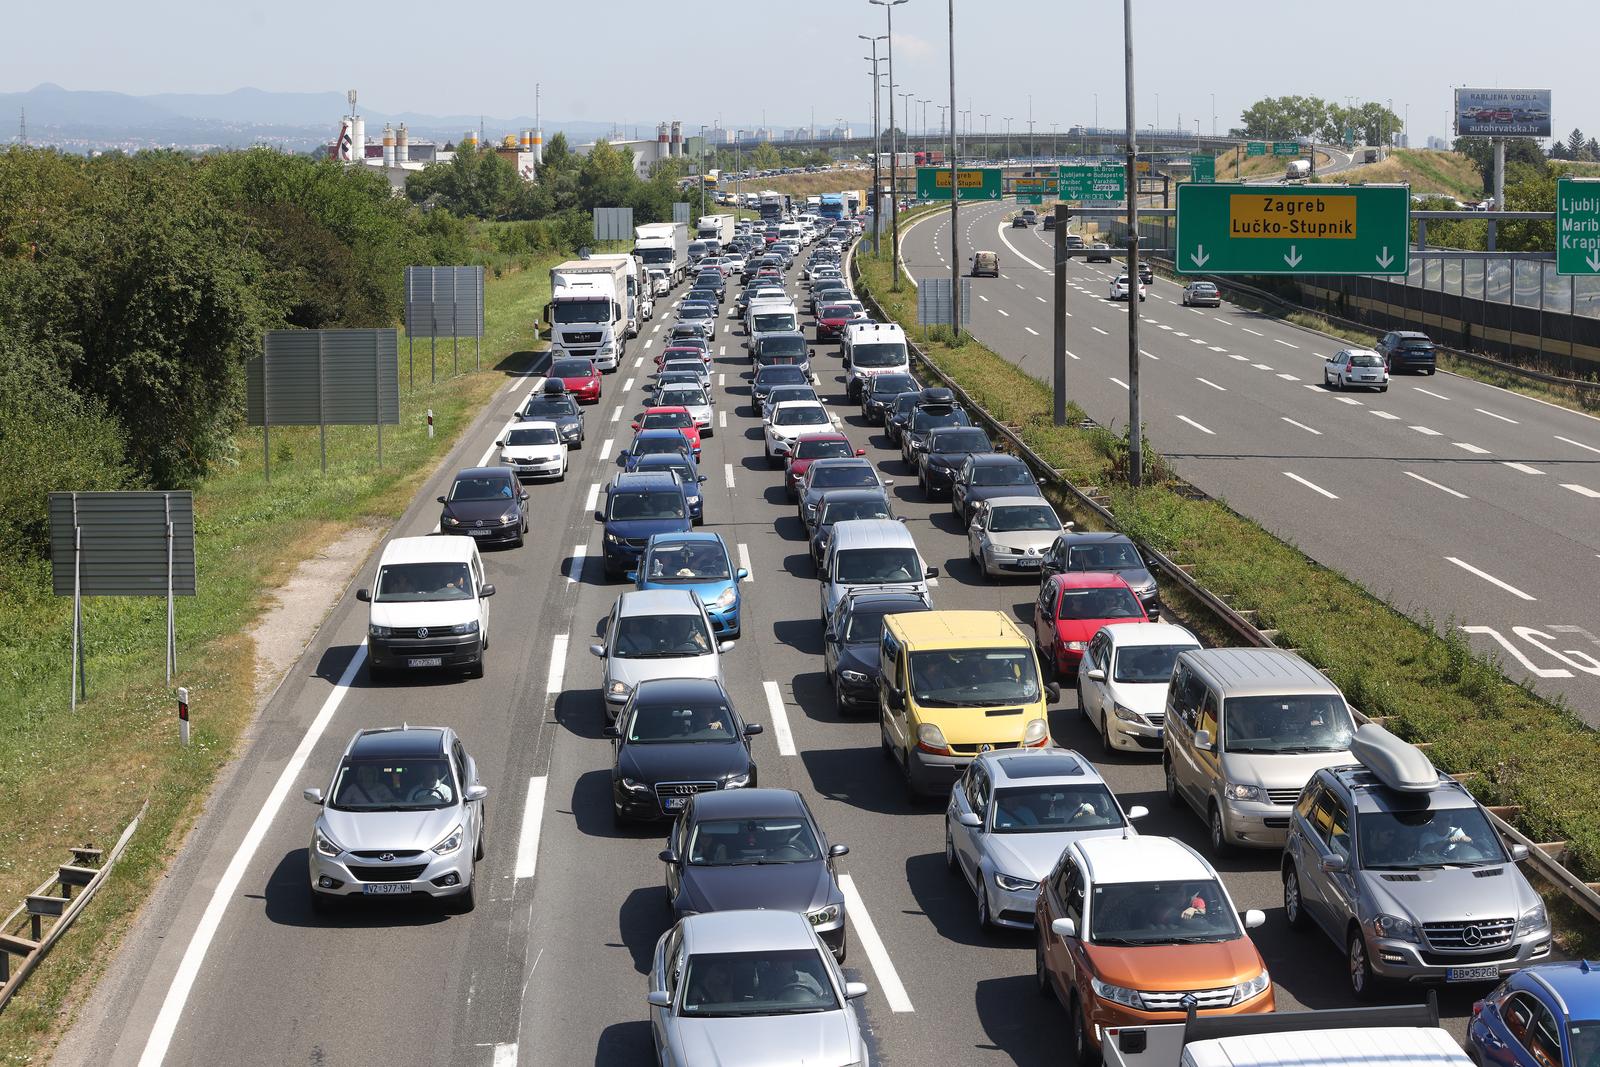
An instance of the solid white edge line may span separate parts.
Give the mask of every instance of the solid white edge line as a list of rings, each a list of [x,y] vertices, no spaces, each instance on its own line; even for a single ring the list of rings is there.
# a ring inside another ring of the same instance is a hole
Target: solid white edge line
[[[1292,472],[1283,472],[1285,476],[1307,487],[1329,499],[1336,500],[1340,498],[1337,495]]]
[[[559,694],[563,690],[565,663],[569,644],[569,635],[564,633],[552,636],[550,668],[547,677],[546,694]]]
[[[580,543],[573,545],[569,564],[567,579],[570,584],[576,584],[582,580],[584,567],[587,555],[587,544]]]
[[[217,884],[180,961],[139,1060],[140,1067],[158,1067],[164,1059],[208,949],[248,867],[311,752],[327,728],[367,656],[367,641],[363,639],[273,786]]]
[[[514,1042],[497,1044],[494,1048],[492,1067],[516,1067],[518,1054],[518,1045]]]
[[[915,1010],[855,885],[853,877],[848,873],[839,875],[838,881],[846,902],[846,912],[851,925],[855,927],[857,939],[877,979],[878,986],[893,1012],[906,1014]]]
[[[545,775],[530,778],[519,836],[514,877],[519,880],[535,877],[537,856],[541,832],[547,781]],[[495,1062],[499,1063],[499,1050],[497,1049]]]
[[[725,463],[725,480],[727,488],[732,489],[735,485],[734,469],[732,463]]]
[[[772,722],[772,732],[780,754],[786,756],[795,756],[797,752],[784,705],[782,694],[776,681],[765,681],[763,684],[769,712]]]
[[[1516,596],[1525,601],[1534,602],[1537,598],[1456,557],[1446,556],[1446,560],[1467,571]]]
[[[1447,493],[1460,499],[1470,499],[1467,495],[1447,486],[1429,479],[1421,475],[1411,471],[1401,472],[1416,480]]]
[[[754,571],[751,565],[747,546],[744,542],[737,545],[737,551],[740,567],[747,571],[746,576],[743,580],[746,582],[754,582]]]

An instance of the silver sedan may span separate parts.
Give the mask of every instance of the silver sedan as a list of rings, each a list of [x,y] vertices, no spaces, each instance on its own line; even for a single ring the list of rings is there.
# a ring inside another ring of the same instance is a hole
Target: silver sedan
[[[968,529],[969,557],[979,566],[986,579],[1004,575],[1023,575],[1038,579],[1044,554],[1066,528],[1049,504],[1038,496],[993,497],[976,505],[972,522]]]

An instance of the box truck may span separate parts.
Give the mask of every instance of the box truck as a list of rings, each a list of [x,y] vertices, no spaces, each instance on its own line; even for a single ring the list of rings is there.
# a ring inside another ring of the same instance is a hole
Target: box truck
[[[725,246],[732,242],[735,235],[736,216],[732,214],[703,215],[697,222],[696,237],[701,240],[715,240]]]
[[[665,273],[670,287],[678,285],[683,279],[688,266],[688,224],[667,222],[638,225],[635,229],[636,239],[632,253],[640,259],[647,271]]]
[[[762,220],[770,223],[774,223],[783,219],[789,214],[791,204],[789,196],[775,191],[768,190],[760,192],[759,213]]]
[[[567,355],[590,357],[602,371],[616,370],[625,350],[625,337],[628,327],[628,267],[619,260],[633,257],[608,256],[563,262],[550,270],[551,301],[545,306],[545,321],[549,324],[552,359]]]

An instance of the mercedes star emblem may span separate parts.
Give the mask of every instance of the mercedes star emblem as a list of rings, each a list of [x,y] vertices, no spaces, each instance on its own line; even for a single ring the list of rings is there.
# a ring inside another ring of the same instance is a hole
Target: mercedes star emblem
[[[1482,933],[1480,929],[1477,925],[1469,925],[1463,930],[1462,939],[1463,943],[1470,946],[1476,946],[1482,942]]]

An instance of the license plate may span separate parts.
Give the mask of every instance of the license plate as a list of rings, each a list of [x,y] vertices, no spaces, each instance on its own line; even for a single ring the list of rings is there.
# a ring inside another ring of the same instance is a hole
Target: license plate
[[[442,666],[442,657],[416,657],[408,659],[408,667],[415,668],[437,667]]]
[[[1500,975],[1500,970],[1498,966],[1482,966],[1478,967],[1454,967],[1447,970],[1446,981],[1451,982],[1482,981],[1499,979]]]
[[[368,895],[408,895],[411,891],[410,883],[405,882],[395,883],[371,883],[363,886],[363,894]]]
[[[687,797],[673,797],[665,799],[663,804],[664,810],[677,810],[682,809],[685,805]]]
[[[472,536],[486,536],[493,531],[486,529],[473,528],[468,530],[468,533]]]
[[[1037,568],[1041,566],[1042,562],[1042,557],[1025,557],[1017,560],[1017,565],[1026,568]]]

